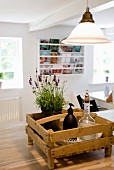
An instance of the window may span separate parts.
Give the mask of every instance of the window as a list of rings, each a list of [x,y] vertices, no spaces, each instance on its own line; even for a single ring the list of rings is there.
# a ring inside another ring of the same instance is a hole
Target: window
[[[23,78],[22,61],[22,38],[14,38],[4,37],[0,37],[0,72],[2,72],[2,88],[22,88],[23,86]]]
[[[96,45],[94,46],[94,50],[93,67],[93,83],[105,83],[107,78],[105,77],[109,77],[107,82],[114,83],[114,43],[108,43],[110,44],[100,45]]]

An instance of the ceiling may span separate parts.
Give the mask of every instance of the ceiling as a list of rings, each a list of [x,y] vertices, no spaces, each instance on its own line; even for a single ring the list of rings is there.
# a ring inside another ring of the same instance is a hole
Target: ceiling
[[[28,24],[29,26],[29,31],[34,31],[43,29],[51,27],[57,25],[67,25],[74,26],[78,24],[82,15],[85,11],[87,5],[87,1],[85,0],[0,0],[0,22],[17,23],[21,23]],[[109,27],[113,27],[114,25],[114,0],[88,0],[88,5],[95,21],[99,26],[104,28]]]

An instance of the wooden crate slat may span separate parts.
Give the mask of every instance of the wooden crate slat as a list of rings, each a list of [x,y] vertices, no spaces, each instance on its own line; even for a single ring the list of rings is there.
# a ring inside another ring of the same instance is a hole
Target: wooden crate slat
[[[108,124],[101,125],[103,124],[98,124],[98,125],[86,127],[82,128],[84,127],[78,128],[80,127],[76,128],[70,129],[58,131],[56,132],[52,132],[50,135],[50,140],[51,142],[55,142],[68,139],[72,138],[81,137],[79,136],[84,136],[92,134],[101,133],[106,131],[107,133],[110,129],[111,131],[111,126],[110,124],[106,125]]]
[[[41,113],[33,113],[29,114],[26,114],[26,122],[29,116],[30,117],[34,119],[35,120],[36,120],[40,119],[44,117]]]
[[[112,129],[114,132],[114,121],[112,124]]]
[[[61,113],[63,114],[59,114],[47,117],[37,120],[35,121],[39,124],[43,124],[47,122],[59,119],[64,118],[66,118],[64,117],[68,114],[66,113]],[[77,116],[83,116],[83,112],[74,112],[74,115]]]
[[[111,146],[113,139],[112,137],[108,137],[104,138],[101,138],[89,141],[80,142],[76,142],[72,144],[60,146],[52,149],[51,151],[52,157],[61,157],[67,155],[65,156],[69,155],[82,153],[86,151],[92,150],[103,149],[103,148]]]
[[[113,139],[112,143],[114,146],[114,136],[112,137]]]
[[[28,125],[26,128],[27,133],[33,140],[38,146],[46,155],[47,157],[47,150],[46,143],[36,134],[38,133],[35,133]]]
[[[34,119],[31,119],[33,118],[28,115],[27,120],[28,125],[33,129],[40,135],[41,135],[46,142],[47,144],[49,141],[49,132],[43,127],[39,124],[38,125]]]
[[[43,124],[50,121],[56,120],[62,118],[63,118],[68,114],[66,113],[62,114],[59,114],[47,117],[46,117],[42,119],[36,120],[36,123],[41,124]]]

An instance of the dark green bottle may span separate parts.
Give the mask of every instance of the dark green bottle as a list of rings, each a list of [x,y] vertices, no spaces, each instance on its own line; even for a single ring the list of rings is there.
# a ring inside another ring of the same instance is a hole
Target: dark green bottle
[[[68,129],[77,128],[78,124],[76,117],[73,115],[73,111],[72,106],[75,106],[71,103],[69,103],[70,106],[68,110],[68,113],[64,119],[63,124],[63,128],[64,130]]]

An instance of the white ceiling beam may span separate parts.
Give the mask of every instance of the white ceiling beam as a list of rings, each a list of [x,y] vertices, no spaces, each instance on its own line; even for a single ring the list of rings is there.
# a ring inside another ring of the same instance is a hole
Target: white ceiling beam
[[[109,35],[114,35],[114,27],[110,27],[112,28],[107,28],[106,30],[106,34]]]
[[[106,3],[96,7],[90,11],[94,12],[99,12],[104,10],[107,9],[114,7],[114,0],[113,1]]]
[[[73,3],[65,6],[64,8],[59,8],[61,9],[57,10],[44,18],[41,19],[29,24],[29,31],[34,31],[43,29],[47,28],[60,24],[69,20],[72,19],[76,18],[77,15],[78,17],[84,13],[85,11],[86,5],[86,1],[84,0],[78,0]],[[91,9],[95,9],[95,7],[97,12],[99,6],[101,7],[102,5],[102,8],[99,8],[99,10],[103,10],[103,5],[105,4],[105,10],[106,8],[106,3],[109,3],[114,1],[112,0],[91,0],[90,2],[89,0],[89,5],[88,5],[90,8],[90,12],[91,10]],[[107,7],[108,9],[108,4]]]

